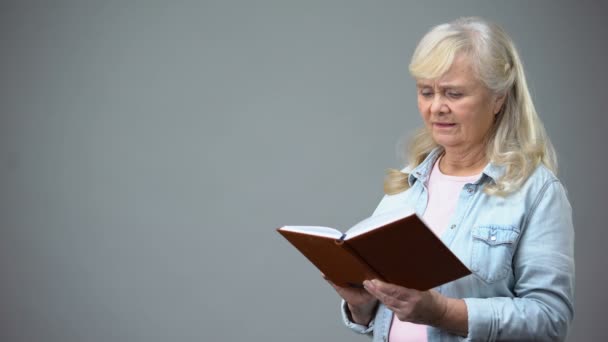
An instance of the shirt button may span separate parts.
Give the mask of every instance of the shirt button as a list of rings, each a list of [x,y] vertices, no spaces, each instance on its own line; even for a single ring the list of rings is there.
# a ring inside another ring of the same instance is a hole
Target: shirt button
[[[457,225],[453,224],[450,226],[450,229],[454,229],[456,226]]]
[[[467,191],[469,194],[473,193],[474,189],[473,191],[473,188],[468,188]]]
[[[490,238],[491,241],[495,241],[496,240],[496,236],[494,235],[493,234]]]

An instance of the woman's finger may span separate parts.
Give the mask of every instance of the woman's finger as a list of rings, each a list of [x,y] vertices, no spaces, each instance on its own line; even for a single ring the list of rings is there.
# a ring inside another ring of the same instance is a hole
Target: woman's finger
[[[416,290],[410,289],[396,285],[384,282],[380,280],[375,279],[367,283],[368,288],[375,293],[383,296],[396,298],[402,300],[406,300],[412,296]]]

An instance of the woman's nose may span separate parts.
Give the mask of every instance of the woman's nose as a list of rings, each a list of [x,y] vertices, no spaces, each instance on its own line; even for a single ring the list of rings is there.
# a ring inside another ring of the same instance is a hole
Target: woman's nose
[[[443,96],[439,94],[436,94],[433,98],[431,104],[430,110],[432,114],[439,114],[446,113],[450,110],[449,109],[446,104]]]

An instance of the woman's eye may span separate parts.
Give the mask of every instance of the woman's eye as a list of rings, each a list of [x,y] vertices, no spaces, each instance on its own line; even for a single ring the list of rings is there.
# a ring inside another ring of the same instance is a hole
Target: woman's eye
[[[455,99],[461,98],[462,97],[462,93],[450,92],[447,93],[448,97]]]
[[[420,92],[421,96],[426,97],[424,98],[428,98],[432,96],[434,94],[431,92],[427,91],[424,91]]]

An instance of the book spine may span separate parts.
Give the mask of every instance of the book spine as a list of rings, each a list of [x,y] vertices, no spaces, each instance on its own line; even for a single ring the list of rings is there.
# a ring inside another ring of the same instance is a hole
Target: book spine
[[[345,250],[364,267],[367,271],[366,280],[378,279],[386,282],[386,279],[373,268],[357,253],[355,249],[351,247],[345,239],[345,233],[341,238],[335,241],[335,243]],[[362,288],[364,286],[361,284],[349,284],[349,286]]]

